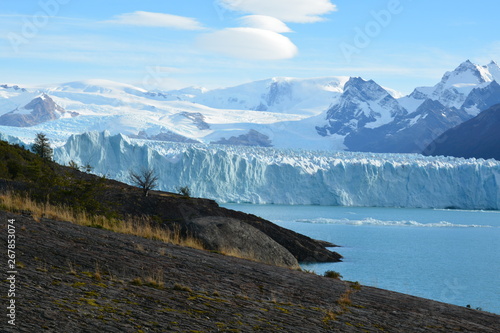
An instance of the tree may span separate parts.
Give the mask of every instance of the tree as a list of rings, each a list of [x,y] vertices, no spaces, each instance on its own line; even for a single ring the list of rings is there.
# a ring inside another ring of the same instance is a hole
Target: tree
[[[182,196],[189,197],[190,197],[191,192],[189,187],[187,186],[182,186],[177,188],[178,193],[182,195]]]
[[[33,152],[40,157],[45,160],[52,160],[53,153],[53,149],[50,146],[49,140],[46,136],[45,134],[40,132],[36,134],[35,140],[32,149]]]
[[[158,184],[158,177],[154,169],[148,168],[149,169],[143,168],[140,172],[136,172],[130,171],[129,177],[132,183],[143,190],[144,196],[147,197],[150,190],[154,189]]]

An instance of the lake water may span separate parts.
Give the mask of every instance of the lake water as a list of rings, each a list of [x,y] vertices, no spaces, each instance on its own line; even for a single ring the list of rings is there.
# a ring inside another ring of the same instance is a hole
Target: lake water
[[[324,240],[342,246],[332,249],[344,256],[343,263],[306,264],[302,267],[322,274],[329,269],[339,272],[345,280],[358,281],[363,284],[463,306],[479,307],[486,311],[500,314],[500,211],[468,211],[448,210],[314,206],[264,205],[238,204],[223,204],[228,208],[258,215],[279,225],[316,239]]]

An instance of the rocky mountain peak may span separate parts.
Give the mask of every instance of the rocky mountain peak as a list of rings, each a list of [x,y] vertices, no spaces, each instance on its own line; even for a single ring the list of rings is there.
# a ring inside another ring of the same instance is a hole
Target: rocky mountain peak
[[[344,96],[356,97],[363,100],[367,101],[371,101],[378,100],[385,97],[390,95],[386,90],[372,80],[365,81],[365,80],[359,77],[351,77],[344,87]]]
[[[286,98],[291,99],[292,97],[292,87],[289,81],[285,80],[281,80],[279,81],[274,79],[269,88],[269,92],[267,98],[267,105],[272,106],[279,103],[281,101]]]
[[[483,67],[477,65],[473,63],[469,60],[467,60],[459,65],[454,71],[446,73],[441,80],[441,84],[447,85],[462,84],[469,84],[473,83],[476,84],[481,83],[488,82],[493,80],[492,76],[489,72],[487,66]]]
[[[23,107],[14,110],[5,114],[0,117],[0,125],[19,127],[27,127],[32,126],[49,121],[61,118],[66,112],[66,110],[54,102],[54,100],[48,95],[43,93],[32,100]],[[74,117],[78,115],[77,113],[71,112],[70,115]]]

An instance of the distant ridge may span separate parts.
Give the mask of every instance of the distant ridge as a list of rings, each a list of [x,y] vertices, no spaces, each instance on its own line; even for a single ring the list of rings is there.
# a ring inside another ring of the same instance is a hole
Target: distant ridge
[[[477,116],[445,132],[430,144],[423,152],[424,155],[433,156],[442,155],[469,158],[479,158],[500,160],[500,103],[481,113]]]

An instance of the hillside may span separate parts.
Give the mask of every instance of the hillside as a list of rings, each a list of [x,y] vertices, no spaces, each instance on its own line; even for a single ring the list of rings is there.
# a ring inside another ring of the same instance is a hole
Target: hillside
[[[500,326],[500,316],[470,309],[436,302],[298,271],[254,262],[94,228],[90,228],[43,218],[38,222],[29,216],[0,212],[1,228],[5,230],[8,219],[14,219],[16,228],[17,277],[16,284],[16,328],[3,326],[2,332],[275,332],[494,332]]]
[[[139,188],[80,171],[78,166],[67,167],[42,159],[19,146],[12,146],[0,140],[0,195],[0,207],[6,207],[8,201],[13,200],[23,204],[33,201],[33,205],[42,204],[41,215],[52,214],[42,209],[51,205],[63,212],[54,215],[60,219],[68,214],[72,216],[85,215],[83,225],[97,225],[103,228],[119,228],[128,220],[132,223],[178,233],[180,238],[195,238],[205,250],[233,253],[237,255],[272,264],[290,267],[298,267],[298,261],[325,262],[340,261],[341,255],[326,249],[335,245],[310,238],[280,227],[270,222],[255,216],[222,208],[213,200],[188,197],[173,193],[153,191],[146,198]],[[11,211],[30,210],[12,204]]]
[[[423,152],[424,155],[442,156],[451,156],[469,158],[479,158],[500,160],[500,133],[498,130],[500,127],[500,103],[481,113],[477,116],[445,132],[430,144]]]

